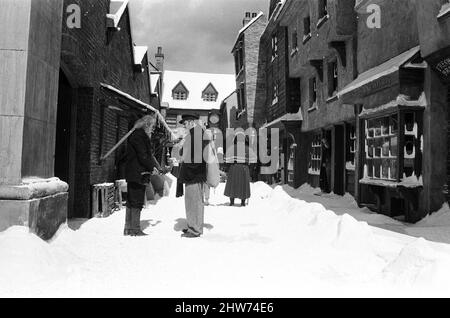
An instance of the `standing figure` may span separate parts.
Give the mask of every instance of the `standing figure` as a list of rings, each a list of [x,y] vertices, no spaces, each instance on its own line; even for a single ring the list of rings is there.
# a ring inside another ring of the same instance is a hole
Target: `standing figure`
[[[239,198],[241,201],[241,206],[246,206],[246,200],[250,198],[251,194],[250,186],[249,155],[249,145],[247,137],[245,140],[245,154],[239,154],[238,151],[239,147],[238,146],[239,140],[238,142],[237,134],[234,140],[234,156],[225,158],[226,163],[231,164],[228,172],[226,185],[224,195],[230,198],[230,206],[234,205],[235,198]],[[240,142],[244,143],[244,141]]]
[[[185,185],[184,193],[187,224],[187,228],[183,230],[182,237],[195,238],[203,235],[204,215],[204,185],[207,179],[206,170],[206,162],[203,155],[203,151],[208,143],[203,140],[203,129],[199,121],[199,117],[194,115],[185,115],[181,118],[189,132],[183,146],[183,158],[178,182]]]
[[[156,115],[152,114],[144,117],[139,120],[145,122],[143,127],[135,130],[128,140],[126,168],[127,194],[126,217],[124,231],[124,236],[142,236],[147,235],[140,229],[140,218],[142,209],[144,205],[146,187],[150,182],[150,177],[155,169],[161,172],[163,172],[160,166],[152,153],[151,136],[156,126]]]

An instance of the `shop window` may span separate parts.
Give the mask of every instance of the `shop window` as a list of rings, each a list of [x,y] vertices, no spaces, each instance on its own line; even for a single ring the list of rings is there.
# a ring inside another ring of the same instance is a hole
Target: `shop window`
[[[321,143],[322,135],[320,134],[316,134],[313,139],[311,146],[309,169],[308,173],[311,175],[320,175],[321,164],[322,158],[322,141]]]
[[[421,175],[421,163],[419,133],[419,128],[420,117],[417,112],[401,112],[388,116],[372,119],[365,120],[365,150],[366,155],[365,164],[365,177],[373,179],[394,181],[398,182],[405,177],[409,177],[414,175],[418,177]],[[405,123],[400,127],[399,122]]]
[[[353,171],[355,170],[356,160],[356,152],[357,140],[356,129],[355,125],[349,125],[347,131],[347,149],[346,170]]]

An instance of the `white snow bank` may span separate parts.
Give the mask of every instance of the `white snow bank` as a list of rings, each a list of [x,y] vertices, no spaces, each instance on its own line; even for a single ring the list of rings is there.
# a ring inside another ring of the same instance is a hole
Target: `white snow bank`
[[[444,226],[450,226],[450,208],[448,204],[449,203],[444,203],[444,204],[440,210],[430,215],[429,215],[422,220],[415,224],[416,227],[431,227],[435,226],[439,227]]]

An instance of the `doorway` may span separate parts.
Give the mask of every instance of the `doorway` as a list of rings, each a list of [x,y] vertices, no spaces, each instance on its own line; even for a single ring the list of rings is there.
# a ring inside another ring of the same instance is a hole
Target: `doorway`
[[[346,153],[345,130],[344,125],[336,125],[334,129],[335,132],[334,137],[334,183],[333,190],[335,194],[341,195],[345,195],[345,161]]]
[[[73,130],[73,109],[74,91],[67,77],[61,69],[60,69],[57,114],[56,130],[54,175],[69,185],[68,218],[73,217],[73,208],[74,171],[73,167],[74,161],[74,150],[72,146],[74,134],[72,134]]]
[[[320,173],[320,187],[323,193],[331,193],[331,185],[332,163],[332,130],[325,130],[321,141],[322,149],[322,153]]]

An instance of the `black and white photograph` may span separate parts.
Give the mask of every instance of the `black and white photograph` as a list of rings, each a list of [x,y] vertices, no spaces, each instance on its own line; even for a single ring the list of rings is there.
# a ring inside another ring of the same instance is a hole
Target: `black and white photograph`
[[[450,0],[0,0],[0,298],[153,298],[175,300],[175,304],[163,309],[168,313],[196,313],[204,316],[216,312],[244,312],[275,313],[283,308],[273,299],[338,298],[450,298]]]

